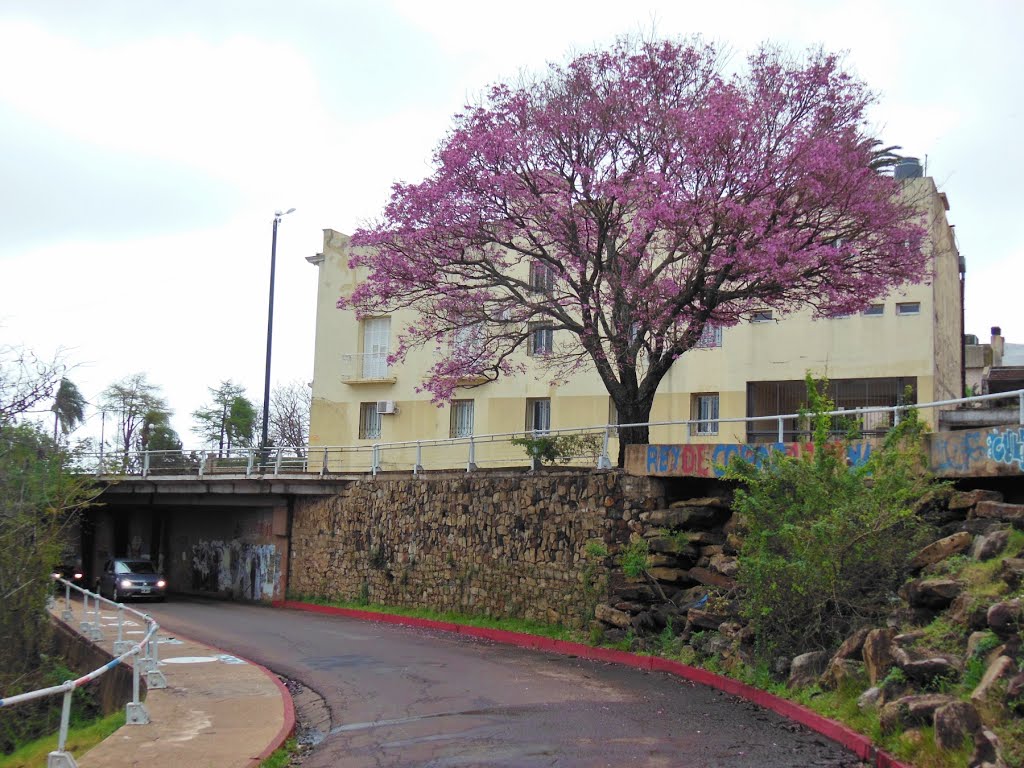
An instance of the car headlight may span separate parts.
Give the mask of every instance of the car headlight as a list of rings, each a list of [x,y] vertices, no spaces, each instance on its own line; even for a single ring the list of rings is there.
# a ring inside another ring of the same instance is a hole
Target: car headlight
[[[156,582],[156,586],[159,588],[163,588],[167,585],[165,581],[161,579]]]
[[[130,580],[126,579],[125,579],[120,582],[120,586],[123,588],[127,589],[131,587],[132,585]]]
[[[78,572],[74,573],[74,578],[75,580],[79,580],[83,578],[83,574]]]

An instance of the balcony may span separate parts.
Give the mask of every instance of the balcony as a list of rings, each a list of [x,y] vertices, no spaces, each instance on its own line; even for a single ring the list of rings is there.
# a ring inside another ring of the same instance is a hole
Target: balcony
[[[388,352],[374,352],[373,353],[341,354],[341,380],[347,384],[376,383],[394,383],[396,379],[388,363]]]

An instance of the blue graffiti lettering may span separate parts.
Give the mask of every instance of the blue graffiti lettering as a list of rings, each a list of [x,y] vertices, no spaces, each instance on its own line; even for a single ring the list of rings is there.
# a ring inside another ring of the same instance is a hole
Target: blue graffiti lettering
[[[657,465],[658,447],[655,445],[647,445],[646,467],[648,473],[652,473],[656,471]]]
[[[1002,433],[995,431],[987,436],[987,455],[990,460],[1007,465],[1015,464],[1020,468],[1024,469],[1024,427],[1017,430],[1006,429]]]

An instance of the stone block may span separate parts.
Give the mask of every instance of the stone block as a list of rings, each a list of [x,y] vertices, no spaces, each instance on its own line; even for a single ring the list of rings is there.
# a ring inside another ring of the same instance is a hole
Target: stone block
[[[945,750],[955,750],[960,748],[963,744],[965,737],[971,737],[981,726],[981,719],[975,706],[969,702],[955,701],[937,708],[934,715],[934,734],[936,746]]]
[[[910,567],[914,570],[919,570],[925,567],[942,561],[952,556],[966,551],[970,546],[974,537],[968,532],[959,532],[938,540],[925,547],[911,560]]]
[[[971,491],[959,492],[952,492],[947,503],[948,508],[952,510],[965,510],[975,506],[981,502],[988,501],[1003,502],[1003,494],[997,491],[984,489],[976,489]]]
[[[971,514],[972,518],[997,520],[1008,523],[1019,529],[1024,528],[1024,505],[1018,504],[1011,504],[993,501],[982,501],[975,506]]]

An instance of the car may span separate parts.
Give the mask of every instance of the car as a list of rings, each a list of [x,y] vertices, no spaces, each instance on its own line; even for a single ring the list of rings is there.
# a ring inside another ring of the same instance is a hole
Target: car
[[[167,582],[150,560],[135,558],[117,558],[107,561],[104,566],[97,590],[101,594],[116,602],[134,598],[146,598],[161,601],[165,600]]]
[[[55,567],[53,571],[53,575],[55,582],[55,591],[62,595],[65,591],[65,585],[56,579],[63,579],[80,588],[85,588],[85,582],[83,570],[79,567],[75,567],[67,564],[63,564]]]

